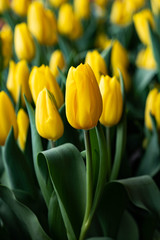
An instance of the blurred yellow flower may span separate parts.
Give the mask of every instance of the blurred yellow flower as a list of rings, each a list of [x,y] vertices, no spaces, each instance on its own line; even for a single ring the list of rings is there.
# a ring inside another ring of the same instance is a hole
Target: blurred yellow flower
[[[61,137],[63,135],[64,129],[63,123],[59,113],[54,103],[54,101],[51,94],[45,87],[39,94],[37,99],[35,115],[36,127],[39,134],[41,136],[44,138],[49,139],[55,141]]]
[[[66,114],[68,121],[72,127],[76,128],[77,129],[88,129],[92,128],[96,126],[100,116],[102,112],[102,98],[100,92],[99,87],[94,74],[91,68],[88,64],[80,64],[77,68],[71,67],[69,70],[66,82]]]
[[[8,64],[12,56],[12,50],[13,36],[12,31],[10,27],[10,26],[5,24],[2,28],[0,32],[0,36],[2,47],[3,64],[3,67],[7,67]]]
[[[49,0],[49,2],[52,6],[56,8],[61,7],[59,6],[66,2],[69,0]]]
[[[26,16],[27,14],[28,8],[31,2],[31,0],[19,0],[21,1],[17,0],[12,0],[11,3],[11,7],[16,14],[22,16]]]
[[[10,4],[9,0],[0,0],[0,13],[2,13],[8,9],[10,5]]]
[[[90,0],[74,0],[74,10],[76,15],[81,19],[85,19],[89,18],[90,14]]]
[[[152,10],[155,15],[158,15],[160,12],[160,1],[158,0],[151,0],[151,4]]]
[[[16,113],[15,112],[11,101],[7,94],[3,91],[0,91],[0,108],[1,124],[0,141],[0,145],[4,145],[7,137],[12,126],[13,126],[14,131],[14,135],[16,139],[17,138],[18,132],[18,128],[17,124]]]
[[[59,73],[57,67],[62,70],[65,66],[65,62],[64,57],[61,51],[59,50],[55,50],[52,54],[50,58],[49,66],[51,71],[55,77],[57,77]]]
[[[152,49],[148,46],[146,49],[142,49],[138,54],[136,59],[136,63],[137,67],[141,68],[150,69],[156,69],[156,62],[153,55]]]
[[[18,132],[18,142],[21,149],[24,150],[25,148],[26,141],[27,137],[27,134],[29,126],[29,119],[27,113],[21,108],[18,112],[17,116]]]

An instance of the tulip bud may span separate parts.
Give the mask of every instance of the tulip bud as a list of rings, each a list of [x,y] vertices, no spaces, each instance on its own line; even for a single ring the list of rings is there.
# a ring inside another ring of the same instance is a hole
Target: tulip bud
[[[74,10],[77,16],[81,19],[85,19],[89,18],[90,14],[90,0],[74,0]]]
[[[155,15],[158,15],[160,12],[160,1],[158,0],[151,0],[151,4],[152,10]]]
[[[58,108],[60,108],[62,105],[64,101],[63,95],[61,90],[56,80],[48,66],[41,65],[43,66],[39,67],[33,67],[29,79],[29,84],[33,99],[36,104],[37,100],[37,99],[40,92],[41,91],[45,88],[46,88],[54,95],[56,102]]]
[[[50,59],[49,66],[51,71],[55,77],[57,77],[59,73],[57,67],[62,70],[63,69],[65,65],[65,61],[62,53],[60,50],[55,50],[52,54]]]
[[[9,25],[4,25],[1,30],[0,32],[0,36],[2,49],[3,63],[3,67],[7,67],[8,64],[11,58],[12,54],[12,46],[13,36],[12,31]]]
[[[108,126],[113,126],[117,124],[120,120],[122,115],[123,105],[122,93],[121,92],[120,84],[116,78],[117,77],[113,77],[111,78],[107,75],[105,76],[101,76],[100,83],[99,85],[102,97],[103,103],[103,107],[102,114],[100,118],[100,121],[103,125]]]
[[[77,129],[88,129],[92,128],[96,126],[102,111],[102,99],[98,85],[94,74],[91,68],[88,64],[80,64],[77,68],[71,67],[68,74],[66,82],[66,114],[68,121],[72,127],[76,128]]]
[[[101,74],[102,74],[106,75],[107,73],[107,69],[106,64],[104,60],[97,50],[93,50],[95,51],[88,51],[85,59],[85,63],[88,63],[92,69],[96,77],[98,83],[99,83]]]
[[[35,47],[33,39],[26,24],[27,23],[21,23],[16,25],[14,35],[14,44],[16,55],[17,55],[19,59],[24,59],[28,61],[30,61],[34,58],[35,54]]]
[[[2,13],[8,9],[10,4],[9,1],[10,0],[0,0],[0,13]]]
[[[156,62],[153,55],[152,49],[148,46],[146,49],[142,49],[138,54],[136,61],[137,68],[138,67],[148,69],[156,69]]]
[[[25,16],[27,15],[27,11],[29,6],[31,2],[31,0],[20,0],[22,1],[16,0],[12,0],[11,3],[11,7],[16,14],[20,16]]]
[[[66,2],[69,0],[49,0],[50,4],[54,7],[57,8],[61,7],[59,6]]]
[[[29,127],[29,120],[28,116],[25,111],[21,108],[18,112],[17,116],[18,132],[18,142],[21,149],[24,150],[25,148],[26,141],[28,129]]]
[[[24,96],[24,95],[27,97],[28,101],[32,101],[30,100],[32,99],[28,81],[29,81],[29,69],[25,60],[22,60],[17,63],[17,65],[14,61],[10,61],[9,70],[7,81],[7,87],[11,94],[15,102],[17,103],[18,101],[20,91],[21,89],[21,101],[23,106],[25,105]]]
[[[159,107],[160,103],[159,104],[160,93],[159,93],[157,88],[155,88],[151,90],[148,95],[146,100],[145,113],[145,124],[148,129],[152,130],[152,125],[150,113],[151,114],[156,118],[156,122],[158,118],[158,121],[160,120],[159,118],[159,114],[160,112],[158,108],[156,107]],[[158,124],[159,128],[160,126],[160,122],[158,122]],[[158,102],[157,100],[158,98]]]
[[[0,94],[0,110],[1,122],[0,139],[0,145],[4,145],[7,137],[12,126],[13,126],[14,132],[15,139],[16,137],[17,139],[18,131],[16,116],[13,106],[10,99],[7,94],[3,91],[1,91]]]
[[[65,35],[71,39],[76,39],[80,37],[82,32],[82,27],[80,21],[74,13],[71,5],[66,3],[67,4],[63,4],[60,8],[58,18],[58,29],[60,33],[60,34]]]
[[[46,88],[39,93],[36,105],[35,119],[36,123],[36,127],[39,134],[41,136],[44,138],[49,139],[55,141],[61,137],[63,135],[64,129],[63,123],[59,113],[54,103],[53,97]]]
[[[150,24],[153,29],[155,26],[155,25],[152,13],[149,9],[145,9],[141,11],[135,14],[134,13],[133,19],[136,30],[139,37],[142,42],[143,43],[149,45],[150,43],[150,37],[148,24]]]
[[[57,41],[57,32],[56,19],[53,12],[51,10],[45,9],[41,3],[37,1],[35,1],[29,5],[27,20],[28,22],[28,26],[30,31],[40,44],[51,45],[55,44]]]

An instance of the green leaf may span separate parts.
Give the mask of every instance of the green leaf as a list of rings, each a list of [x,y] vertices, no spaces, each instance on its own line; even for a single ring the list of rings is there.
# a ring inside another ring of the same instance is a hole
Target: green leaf
[[[19,229],[21,233],[24,237],[19,239],[24,239],[29,240],[27,239],[38,240],[51,240],[51,239],[44,231],[39,223],[39,222],[35,214],[28,208],[24,205],[18,201],[16,199],[13,193],[7,188],[1,185],[0,188],[0,197],[12,212],[16,217],[15,220],[18,219],[18,226],[14,230]],[[17,238],[18,240],[18,235]]]
[[[47,179],[46,180],[45,175],[48,176],[48,171],[46,163],[45,165],[44,163],[43,176],[42,173],[41,173],[37,163],[37,156],[39,152],[43,151],[43,149],[41,139],[36,129],[35,120],[35,113],[32,107],[25,97],[25,99],[26,105],[30,121],[31,130],[32,146],[33,155],[34,167],[37,179],[42,192],[44,198],[47,205],[48,206],[51,195],[53,191],[53,188],[51,182],[49,178]]]
[[[149,29],[151,42],[151,46],[153,51],[153,54],[157,64],[157,68],[159,69],[160,65],[160,53],[159,51],[160,39],[157,33],[153,31],[150,25],[149,24]]]
[[[24,155],[21,151],[16,142],[14,137],[13,128],[12,128],[8,136],[3,150],[4,150],[4,166],[8,176],[10,183],[11,187],[14,189],[20,189],[25,191],[29,193],[33,196],[35,196],[37,191],[36,188],[36,184],[34,180],[34,176],[33,176],[31,171],[27,163],[26,159]]]
[[[117,234],[122,215],[127,206],[128,202],[128,197],[126,192],[123,186],[120,184],[116,182],[109,182],[105,187],[101,200],[99,204],[98,213],[99,221],[100,221],[104,236],[110,237],[116,239]]]
[[[87,238],[86,240],[115,240],[113,238],[105,237],[95,237],[91,238]]]
[[[111,46],[102,51],[104,52],[101,52],[101,55],[105,61],[108,71],[108,75],[110,75],[111,71],[110,66],[111,57],[112,49],[113,45],[111,43]]]
[[[47,164],[51,180],[56,194],[65,226],[66,227],[67,235],[69,240],[75,240],[79,235],[85,209],[85,166],[82,158],[80,153],[74,145],[68,143],[63,145],[62,145],[43,152],[38,155],[38,160],[39,168],[43,171],[44,164]]]

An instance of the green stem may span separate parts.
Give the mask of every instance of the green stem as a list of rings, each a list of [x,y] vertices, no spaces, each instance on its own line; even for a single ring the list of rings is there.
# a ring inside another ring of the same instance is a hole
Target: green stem
[[[84,135],[86,151],[86,206],[84,218],[82,225],[81,231],[80,235],[79,240],[83,240],[85,237],[87,231],[90,225],[90,222],[89,224],[88,220],[90,213],[92,205],[92,191],[93,189],[92,184],[93,186],[92,179],[92,161],[91,146],[90,141],[89,130],[84,130]]]
[[[107,146],[107,164],[108,176],[110,176],[111,170],[111,149],[110,134],[110,127],[106,127],[106,132]]]

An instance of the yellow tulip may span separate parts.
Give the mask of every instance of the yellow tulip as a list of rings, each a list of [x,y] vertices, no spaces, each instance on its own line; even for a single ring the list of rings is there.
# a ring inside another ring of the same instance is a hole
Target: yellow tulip
[[[58,108],[60,108],[62,105],[64,101],[64,98],[61,90],[56,80],[48,66],[41,65],[43,66],[39,67],[33,67],[29,79],[29,84],[33,99],[36,104],[37,100],[37,99],[40,92],[41,91],[45,88],[46,88],[54,95],[56,102]]]
[[[31,3],[29,7],[27,16],[28,26],[30,31],[40,44],[48,45],[52,45],[56,43],[57,41],[57,30],[56,19],[53,12],[51,10],[45,9],[41,3],[37,1],[35,1]]]
[[[26,59],[24,60],[30,61],[34,58],[35,54],[35,46],[31,33],[30,33],[28,28],[26,24],[27,23],[21,23],[16,25],[14,35],[14,43],[15,51],[17,56],[20,60],[22,59]]]
[[[148,46],[146,49],[142,49],[138,54],[136,59],[136,63],[137,67],[148,69],[156,69],[156,62],[153,55],[152,49]]]
[[[27,137],[27,134],[29,126],[29,120],[28,116],[25,111],[21,108],[18,112],[17,116],[18,132],[18,142],[21,149],[24,150],[25,148],[26,141]]]
[[[152,10],[155,15],[158,15],[160,12],[160,1],[158,0],[151,0],[151,4]]]
[[[7,94],[3,91],[1,91],[0,94],[0,110],[1,122],[0,139],[0,145],[4,145],[7,137],[12,126],[13,126],[14,132],[15,139],[16,137],[17,139],[18,131],[16,116],[13,106],[10,99]]]
[[[159,89],[155,88],[151,90],[148,95],[146,100],[145,113],[145,124],[147,127],[148,128],[151,130],[152,130],[152,124],[151,120],[150,113],[154,116],[155,116],[155,111],[156,113],[155,107],[157,96],[159,93],[158,94],[158,90]]]
[[[31,2],[31,0],[24,0],[18,1],[20,0],[12,0],[11,3],[11,7],[16,14],[21,16],[25,16],[27,15],[27,11],[29,6]]]
[[[0,13],[2,13],[8,9],[10,5],[9,0],[0,0]]]
[[[139,37],[142,42],[143,43],[149,45],[150,43],[150,37],[148,24],[150,24],[153,29],[155,26],[154,19],[152,13],[149,9],[144,9],[139,12],[135,14],[134,13],[133,19],[136,30]]]
[[[13,36],[12,31],[9,25],[4,25],[1,30],[0,32],[0,36],[2,47],[3,64],[3,67],[7,67],[8,64],[12,56],[12,48]]]
[[[88,129],[92,128],[96,126],[102,111],[102,98],[100,92],[99,87],[94,74],[91,68],[88,64],[80,64],[77,68],[71,67],[69,70],[66,82],[66,114],[68,121],[72,127],[76,128],[77,129]]]
[[[41,136],[44,138],[49,139],[55,141],[61,137],[63,135],[64,129],[63,123],[59,113],[55,105],[51,95],[46,88],[39,93],[36,105],[35,119],[36,123],[36,127],[39,134]]]
[[[65,65],[65,61],[62,53],[60,50],[56,50],[52,53],[49,64],[50,69],[55,77],[57,77],[59,73],[57,67],[62,70],[63,69]]]
[[[97,48],[101,48],[103,50],[111,46],[112,40],[110,39],[108,39],[107,35],[104,33],[99,33],[99,35],[98,33],[95,41],[95,45]]]
[[[22,60],[17,63],[17,65],[14,61],[10,61],[9,70],[7,81],[7,87],[11,94],[15,102],[17,103],[18,101],[20,91],[21,89],[21,101],[23,106],[25,105],[24,96],[24,95],[27,97],[28,101],[32,101],[30,100],[32,99],[28,81],[29,81],[29,69],[25,60]]]
[[[105,76],[101,76],[100,83],[99,85],[102,97],[103,103],[103,107],[102,114],[100,118],[100,121],[103,125],[108,126],[113,126],[117,124],[120,120],[122,115],[123,105],[122,93],[121,92],[120,84],[114,75],[112,78],[107,75]]]
[[[80,21],[73,11],[73,9],[71,5],[66,3],[67,4],[64,4],[60,7],[58,17],[58,30],[60,34],[65,35],[71,39],[76,39],[80,37],[82,33],[82,27]]]
[[[69,0],[49,0],[50,4],[54,7],[57,8],[61,7],[59,6],[66,2]]]
[[[105,7],[107,4],[108,0],[95,0],[94,2],[101,7]]]
[[[88,51],[85,59],[85,63],[88,63],[92,69],[96,77],[98,84],[100,80],[100,77],[102,74],[105,75],[107,74],[107,69],[106,64],[104,60],[100,54],[97,50],[93,50],[95,51]]]
[[[90,14],[90,0],[74,0],[74,10],[77,16],[81,19],[85,19],[89,18]]]

